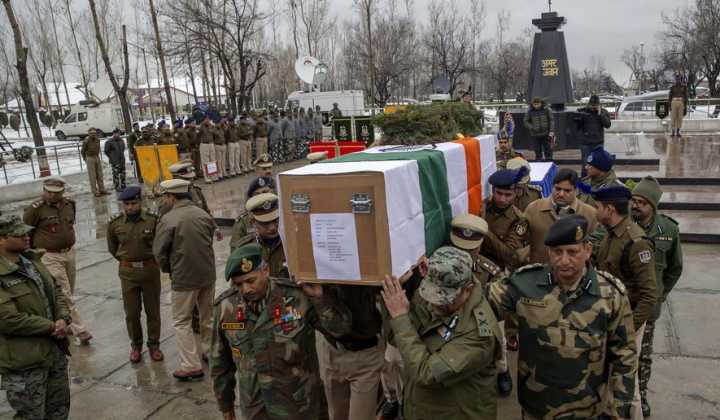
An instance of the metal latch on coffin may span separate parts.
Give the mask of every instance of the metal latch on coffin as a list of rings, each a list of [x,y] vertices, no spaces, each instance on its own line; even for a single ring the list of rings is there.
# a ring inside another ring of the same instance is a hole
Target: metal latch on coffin
[[[353,193],[350,201],[353,214],[368,214],[372,213],[373,201],[369,193]]]
[[[309,195],[304,193],[293,193],[290,200],[292,212],[299,213],[310,213],[310,202]]]

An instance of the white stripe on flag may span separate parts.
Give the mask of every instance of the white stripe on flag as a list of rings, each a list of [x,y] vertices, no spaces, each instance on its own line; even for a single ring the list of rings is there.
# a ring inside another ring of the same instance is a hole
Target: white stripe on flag
[[[467,168],[464,145],[449,142],[437,144],[437,150],[441,151],[445,157],[447,184],[448,182],[449,200],[453,217],[468,212]]]
[[[482,167],[482,174],[481,172],[483,198],[488,198],[492,190],[488,180],[491,175],[496,171],[495,139],[495,135],[485,135],[476,137],[480,142],[480,156]]]

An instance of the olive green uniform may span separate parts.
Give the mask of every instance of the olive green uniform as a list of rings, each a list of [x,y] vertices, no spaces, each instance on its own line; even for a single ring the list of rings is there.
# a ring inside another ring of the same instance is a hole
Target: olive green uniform
[[[160,135],[158,140],[158,144],[161,145],[168,145],[175,144],[175,139],[172,132],[168,129],[164,129],[160,131]]]
[[[491,198],[484,201],[484,218],[487,222],[489,228],[482,246],[482,253],[502,267],[512,270],[520,265],[518,250],[525,246],[528,229],[528,223],[523,214],[518,208],[512,205],[504,209],[497,209]]]
[[[81,156],[86,163],[92,194],[105,193],[103,178],[102,164],[100,156],[100,140],[94,135],[86,136],[81,147]]]
[[[190,139],[186,128],[179,127],[174,130],[174,143],[178,146],[177,150],[181,158],[187,158],[191,151]]]
[[[141,349],[143,341],[143,334],[141,322],[141,313],[144,305],[147,322],[148,347],[155,347],[159,346],[161,324],[160,313],[160,299],[161,289],[160,272],[152,252],[152,246],[158,219],[156,215],[142,210],[137,219],[128,217],[121,213],[112,218],[108,224],[107,237],[108,250],[119,262],[119,270],[127,331],[133,348]]]
[[[8,403],[16,413],[14,418],[38,420],[50,419],[65,420],[69,416],[70,400],[67,354],[68,339],[56,339],[51,336],[55,329],[55,322],[62,319],[69,323],[69,313],[61,288],[41,263],[41,251],[29,250],[22,254],[18,264],[0,256],[0,373],[1,379],[0,390],[6,391]]]
[[[536,185],[526,184],[518,184],[515,189],[516,193],[516,198],[514,204],[520,211],[524,212],[528,205],[533,202],[542,198],[542,188]]]
[[[563,291],[554,278],[550,267],[541,263],[520,268],[509,277],[491,285],[489,301],[500,318],[515,313],[519,320],[518,398],[524,412],[537,419],[561,419],[566,420],[594,419],[602,414],[606,407],[601,390],[609,386],[611,415],[629,419],[636,372],[635,363],[637,348],[633,339],[634,331],[631,308],[623,284],[611,275],[588,266],[586,273],[573,290]]]
[[[247,235],[252,235],[254,238],[254,229],[251,222],[251,214],[245,210],[236,220],[232,229],[232,234],[230,242],[231,252],[240,246],[250,241]]]
[[[401,353],[404,366],[404,418],[409,420],[420,419],[457,419],[462,418],[488,420],[497,419],[495,353],[498,348],[500,333],[495,316],[490,307],[481,287],[475,287],[469,298],[459,311],[449,316],[439,317],[433,313],[432,306],[417,293],[413,295],[409,313],[397,317],[389,321],[392,332],[391,340]]]
[[[678,225],[675,220],[662,214],[656,214],[649,226],[641,226],[645,231],[646,235],[654,241],[655,249],[655,271],[658,301],[653,314],[646,324],[643,337],[639,363],[639,385],[641,395],[646,398],[647,388],[651,375],[652,358],[655,322],[660,316],[662,304],[681,276],[683,267],[683,260]]]
[[[298,286],[285,280],[270,278],[266,295],[260,302],[247,302],[234,286],[216,298],[213,310],[213,332],[209,361],[214,393],[221,411],[226,412],[234,409],[236,384],[239,391],[239,400],[242,418],[249,420],[271,419],[312,420],[320,418],[324,412],[322,384],[319,376],[314,327],[319,321],[310,302]]]

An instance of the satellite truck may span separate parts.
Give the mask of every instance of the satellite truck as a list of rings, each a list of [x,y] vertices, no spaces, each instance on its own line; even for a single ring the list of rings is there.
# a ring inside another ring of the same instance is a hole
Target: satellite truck
[[[333,104],[337,103],[344,116],[359,116],[366,115],[363,92],[359,90],[321,91],[320,87],[326,77],[328,69],[326,65],[322,63],[316,58],[309,56],[303,56],[296,60],[295,67],[296,74],[304,83],[304,90],[292,92],[287,98],[286,109],[294,109],[301,108],[314,110],[320,105],[321,113],[326,114],[333,108]]]

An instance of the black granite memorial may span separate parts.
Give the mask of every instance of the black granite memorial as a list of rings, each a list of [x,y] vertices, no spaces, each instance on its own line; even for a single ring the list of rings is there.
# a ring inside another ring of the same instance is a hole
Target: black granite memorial
[[[566,103],[572,102],[574,98],[570,71],[565,42],[564,33],[557,30],[566,23],[566,19],[555,12],[541,13],[541,18],[532,20],[533,25],[541,30],[535,34],[534,39],[528,85],[528,103],[535,97],[540,97],[552,108],[553,112],[556,141],[556,150],[577,148],[576,133],[576,125],[574,121],[575,112],[569,112],[565,110]],[[528,132],[523,125],[522,121],[527,109],[511,111],[515,124],[515,129],[513,137],[514,147],[518,149],[526,149],[533,150],[534,146]]]

